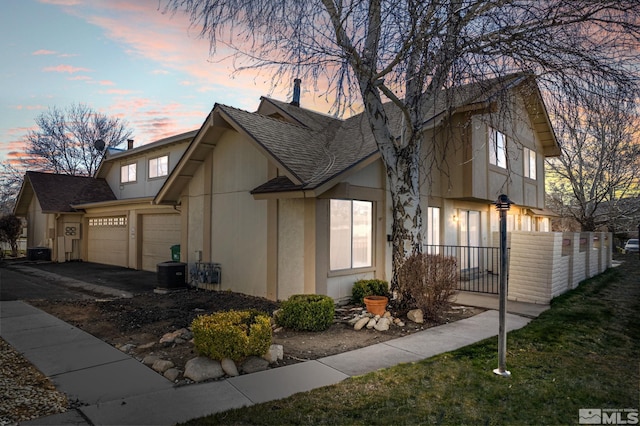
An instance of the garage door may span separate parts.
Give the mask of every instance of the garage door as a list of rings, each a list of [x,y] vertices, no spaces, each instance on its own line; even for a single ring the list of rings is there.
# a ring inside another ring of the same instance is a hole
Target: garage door
[[[126,267],[128,266],[127,258],[128,246],[128,235],[127,218],[124,216],[117,216],[113,217],[107,217],[93,218],[89,219],[88,236],[88,261],[98,263]]]
[[[158,263],[172,260],[170,247],[174,245],[180,244],[180,215],[176,214],[159,214],[157,215],[144,215],[142,221],[142,269],[155,272],[157,268]]]

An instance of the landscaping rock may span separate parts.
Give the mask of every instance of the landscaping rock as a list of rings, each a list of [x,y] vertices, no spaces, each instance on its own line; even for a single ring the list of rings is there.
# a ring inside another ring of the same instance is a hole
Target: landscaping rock
[[[424,321],[423,311],[420,309],[413,309],[415,310],[411,310],[407,313],[407,317],[411,322],[422,324]]]
[[[241,367],[242,372],[248,374],[266,370],[268,368],[269,362],[263,358],[254,356],[249,356],[244,362]]]
[[[183,343],[193,338],[193,334],[186,328],[183,328],[178,330],[164,334],[158,343],[166,345],[170,345],[174,343]]]
[[[171,368],[164,372],[164,377],[173,382],[175,382],[180,375],[181,371],[175,368]]]
[[[147,355],[142,361],[143,364],[148,366],[152,366],[156,361],[160,359],[158,356],[152,355]]]
[[[354,326],[354,330],[360,330],[364,327],[369,323],[370,318],[366,317],[362,317],[364,318],[361,318],[356,322]]]
[[[381,331],[387,331],[389,328],[390,321],[388,318],[384,318],[384,317],[379,319],[374,327],[376,330]]]
[[[125,353],[129,353],[132,350],[137,347],[135,344],[131,343],[127,343],[117,347],[119,350]]]
[[[216,379],[221,377],[225,374],[219,361],[204,357],[198,357],[190,360],[186,363],[185,368],[184,377],[188,378],[196,382],[198,382],[210,379]]]
[[[368,322],[366,326],[367,329],[371,329],[375,326],[376,322],[377,322],[375,318],[371,318]]]
[[[153,342],[151,342],[144,344],[138,346],[139,349],[148,349],[154,346],[157,343],[152,341]]]
[[[160,373],[164,373],[165,372],[169,369],[174,367],[174,363],[171,361],[159,359],[153,363],[152,368],[154,370]]]
[[[282,345],[276,344],[272,344],[267,352],[263,357],[266,360],[271,364],[275,363],[280,360],[282,360],[284,356],[283,347]]]
[[[239,375],[239,373],[236,365],[234,361],[228,358],[226,358],[221,361],[221,366],[224,372],[229,376],[234,377]]]
[[[389,311],[385,311],[383,315],[384,318],[391,318],[392,316],[390,312]]]

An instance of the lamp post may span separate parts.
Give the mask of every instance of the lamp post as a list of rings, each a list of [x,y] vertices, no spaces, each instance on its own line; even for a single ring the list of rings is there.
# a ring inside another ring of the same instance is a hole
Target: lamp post
[[[506,315],[507,281],[507,213],[512,203],[507,195],[501,194],[498,198],[495,204],[496,208],[500,215],[500,283],[499,292],[499,323],[498,346],[498,352],[499,364],[498,368],[492,371],[496,374],[505,377],[509,377],[511,373],[506,370],[506,329],[505,325]]]

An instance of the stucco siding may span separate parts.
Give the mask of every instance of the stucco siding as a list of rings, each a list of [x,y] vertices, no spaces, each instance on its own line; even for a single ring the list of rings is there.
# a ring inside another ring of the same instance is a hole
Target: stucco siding
[[[223,280],[222,288],[261,297],[266,297],[267,287],[267,200],[254,200],[250,191],[267,180],[267,160],[245,139],[236,133],[226,133],[218,143],[213,152],[212,173],[211,219],[211,247],[212,261],[221,264]],[[193,226],[199,226],[196,221]]]
[[[304,278],[305,274],[304,267],[304,223],[305,207],[303,199],[282,199],[278,201],[278,273],[277,300],[287,300],[291,295],[304,293]]]

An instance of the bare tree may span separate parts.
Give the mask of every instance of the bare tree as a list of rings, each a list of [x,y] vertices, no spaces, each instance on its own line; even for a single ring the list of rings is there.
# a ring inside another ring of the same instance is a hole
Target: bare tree
[[[27,154],[35,157],[27,160],[33,162],[34,158],[41,169],[62,174],[92,176],[97,169],[104,154],[104,150],[99,150],[94,147],[94,143],[98,140],[102,140],[105,147],[117,147],[131,137],[132,132],[122,120],[98,112],[83,104],[74,104],[64,109],[54,107],[39,115],[36,119],[38,129],[27,134]]]
[[[165,12],[183,11],[189,15],[192,25],[200,28],[200,35],[210,40],[211,55],[232,53],[238,71],[247,68],[270,69],[274,86],[295,77],[314,81],[316,88],[327,87],[326,95],[336,100],[332,111],[338,114],[362,104],[386,168],[393,209],[393,271],[392,288],[396,286],[396,271],[410,254],[421,251],[423,230],[419,183],[426,106],[442,100],[445,88],[518,71],[537,73],[543,85],[562,87],[586,76],[615,82],[628,90],[634,90],[637,84],[639,43],[640,3],[635,0],[332,0],[166,0]],[[383,103],[390,100],[403,116],[402,131],[393,131]]]
[[[12,213],[15,203],[17,197],[21,187],[25,171],[22,167],[17,167],[15,166],[7,160],[4,162],[0,163],[0,215],[7,215]]]
[[[588,79],[571,91],[565,91],[566,99],[550,103],[557,134],[562,152],[561,156],[547,161],[550,172],[548,181],[549,207],[562,216],[574,219],[584,231],[594,231],[603,226],[610,226],[613,231],[619,223],[638,214],[638,204],[629,201],[639,195],[638,181],[640,177],[640,143],[637,139],[640,134],[640,117],[637,103],[639,98],[616,86]]]

